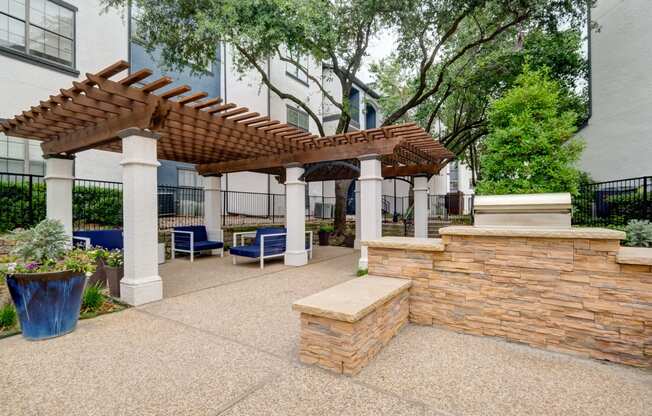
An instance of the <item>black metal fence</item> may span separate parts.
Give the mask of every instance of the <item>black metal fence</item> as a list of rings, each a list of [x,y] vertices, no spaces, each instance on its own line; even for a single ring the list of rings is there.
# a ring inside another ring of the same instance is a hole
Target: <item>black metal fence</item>
[[[27,228],[36,224],[46,217],[46,202],[45,183],[42,176],[21,174],[5,173],[0,173],[0,231],[4,231],[11,230],[15,228]]]
[[[587,184],[580,186],[579,195],[573,199],[573,224],[590,226],[625,225],[632,219],[643,219],[652,220],[652,176],[643,177]]]
[[[472,215],[473,205],[473,195],[466,195],[459,193],[450,193],[452,194],[440,195],[432,194],[428,195],[428,218],[432,220],[447,220],[452,217],[453,218]],[[408,196],[403,196],[383,195],[383,220],[386,222],[394,222],[408,220],[413,217],[413,200]]]
[[[73,229],[78,230],[121,228],[123,220],[122,211],[122,184],[118,182],[103,181],[82,179],[75,179],[73,190]]]

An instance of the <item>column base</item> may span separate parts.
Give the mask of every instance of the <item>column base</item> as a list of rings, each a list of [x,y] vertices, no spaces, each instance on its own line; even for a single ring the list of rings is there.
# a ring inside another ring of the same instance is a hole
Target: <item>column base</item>
[[[286,251],[284,257],[284,264],[291,266],[300,266],[308,264],[308,256],[306,250],[302,250],[300,251]]]
[[[359,261],[358,262],[358,270],[363,270],[368,269],[368,258],[364,257],[360,257]]]
[[[133,306],[137,306],[163,299],[162,281],[160,276],[152,276],[143,279],[139,279],[134,281],[130,281],[123,278],[120,284],[121,296],[121,300],[126,303]]]

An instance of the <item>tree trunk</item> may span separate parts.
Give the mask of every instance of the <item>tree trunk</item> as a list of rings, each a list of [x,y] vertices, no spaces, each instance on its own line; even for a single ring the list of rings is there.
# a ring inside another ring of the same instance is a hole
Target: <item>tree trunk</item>
[[[335,235],[344,235],[346,230],[346,218],[347,202],[348,190],[352,181],[349,178],[344,180],[335,180],[335,191],[336,201],[335,208],[334,229]]]

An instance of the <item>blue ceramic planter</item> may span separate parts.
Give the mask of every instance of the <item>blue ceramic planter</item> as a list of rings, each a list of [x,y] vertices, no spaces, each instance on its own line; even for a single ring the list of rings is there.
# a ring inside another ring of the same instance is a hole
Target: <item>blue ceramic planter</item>
[[[86,278],[84,274],[66,271],[53,273],[21,274],[7,275],[6,279],[12,299],[17,311],[23,336],[30,340],[40,340],[60,336],[70,332],[75,329],[79,316],[82,296]]]

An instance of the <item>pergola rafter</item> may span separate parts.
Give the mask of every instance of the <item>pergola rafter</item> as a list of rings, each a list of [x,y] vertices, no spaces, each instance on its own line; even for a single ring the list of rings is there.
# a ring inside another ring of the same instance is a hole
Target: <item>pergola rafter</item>
[[[166,88],[174,81],[166,76],[151,80],[152,70],[142,69],[112,80],[130,67],[126,61],[119,61],[65,89],[10,119],[0,123],[0,130],[8,135],[41,140],[44,154],[66,156],[92,148],[120,152],[122,145],[119,135],[120,131],[133,127],[158,133],[160,137],[157,148],[158,158],[197,164],[198,171],[203,174],[225,173],[243,170],[281,172],[284,163],[313,163],[353,159],[366,154],[378,154],[382,159],[384,177],[437,173],[454,155],[414,123],[358,131],[322,137],[251,111],[247,108],[224,102],[218,97],[210,98],[206,92],[192,92],[190,86],[182,85]],[[355,174],[352,169],[323,169],[313,177],[336,179]]]

